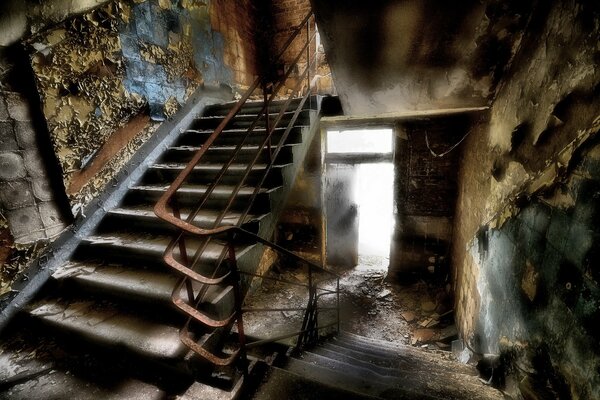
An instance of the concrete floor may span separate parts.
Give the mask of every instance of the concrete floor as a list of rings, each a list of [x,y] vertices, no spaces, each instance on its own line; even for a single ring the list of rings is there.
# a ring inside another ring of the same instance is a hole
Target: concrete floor
[[[417,278],[412,283],[403,285],[387,282],[386,277],[387,266],[386,259],[374,257],[360,257],[357,267],[336,271],[341,275],[340,286],[342,293],[340,297],[341,313],[341,329],[353,333],[371,338],[415,346],[429,350],[450,350],[450,343],[457,333],[453,323],[452,300],[446,293],[445,285]],[[306,288],[285,283],[264,280],[262,285],[246,302],[248,308],[281,307],[302,307],[306,305],[308,294]],[[265,338],[300,329],[302,318],[302,311],[277,311],[268,313],[246,313],[244,317],[246,333],[257,338]],[[307,282],[307,274],[303,268],[287,265],[280,263],[270,272],[270,276],[301,284]],[[324,311],[321,315],[322,323],[334,321],[335,313]],[[320,306],[335,306],[335,300],[330,296],[324,296]],[[333,287],[334,281],[326,283],[326,287]]]

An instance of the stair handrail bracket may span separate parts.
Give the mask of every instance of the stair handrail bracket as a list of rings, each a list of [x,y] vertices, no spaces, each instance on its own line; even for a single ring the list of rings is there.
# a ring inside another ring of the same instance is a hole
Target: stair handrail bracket
[[[275,65],[279,64],[293,42],[305,32],[305,39],[280,76],[272,83],[262,76],[258,77],[205,141],[195,152],[190,160],[159,199],[154,208],[156,216],[177,228],[176,233],[164,252],[164,262],[181,277],[171,294],[173,304],[188,317],[180,333],[181,341],[198,355],[217,365],[228,365],[240,359],[247,373],[246,349],[266,342],[280,340],[281,337],[246,344],[243,320],[243,312],[272,311],[243,309],[244,289],[240,275],[254,275],[238,269],[236,247],[242,239],[259,243],[306,266],[308,270],[308,300],[301,329],[286,337],[298,336],[297,347],[316,341],[321,330],[335,325],[339,331],[339,276],[323,267],[308,261],[272,242],[244,229],[244,225],[273,166],[312,91],[311,72],[315,68],[316,56],[311,53],[311,46],[316,36],[314,15],[311,11],[293,31],[274,61]],[[225,131],[258,89],[262,89],[262,107],[217,173],[213,181],[207,185],[184,219],[177,197],[193,172],[213,146],[217,146]],[[218,187],[223,187],[223,179],[240,154],[244,145],[262,122],[265,132],[253,154],[235,185],[226,186],[231,192],[224,202],[225,206],[208,226],[198,226],[195,222],[200,212],[208,207],[207,203]],[[217,354],[204,347],[195,336],[191,324],[198,324],[208,329],[230,329],[237,323],[239,348],[233,352]],[[200,307],[209,287],[218,284],[232,285],[236,309],[226,318],[210,315]],[[235,223],[223,223],[241,189],[249,188],[248,178],[262,156],[268,160],[261,170],[256,184]],[[337,295],[336,322],[319,327],[319,310],[330,309],[318,306],[319,297]],[[305,67],[297,77],[296,84],[289,92],[278,113],[270,113],[270,107],[294,72],[299,70],[299,63],[305,56]],[[213,271],[199,272],[199,267],[203,255],[211,243],[219,244],[222,249],[216,258]],[[313,276],[317,273],[323,273],[333,279],[337,279],[337,285],[334,289],[322,288]],[[283,132],[275,142],[274,134],[276,129]],[[287,124],[282,123],[286,113],[291,115]],[[290,108],[293,99],[299,99],[294,108]],[[257,276],[264,279],[270,279],[265,276]]]

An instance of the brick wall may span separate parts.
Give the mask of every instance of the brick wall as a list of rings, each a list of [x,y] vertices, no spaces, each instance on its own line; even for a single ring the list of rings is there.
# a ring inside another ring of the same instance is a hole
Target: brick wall
[[[210,2],[210,15],[212,28],[223,35],[224,44],[223,53],[223,59],[225,63],[233,72],[233,78],[236,83],[242,86],[250,86],[258,73],[257,58],[257,34],[256,17],[257,10],[253,0],[220,0]]]

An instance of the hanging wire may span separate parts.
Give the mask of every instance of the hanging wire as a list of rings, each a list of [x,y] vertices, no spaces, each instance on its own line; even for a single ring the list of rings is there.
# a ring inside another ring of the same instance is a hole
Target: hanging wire
[[[461,144],[467,137],[471,132],[472,130],[471,128],[460,140],[446,151],[440,154],[434,152],[430,145],[428,138],[428,132],[426,129],[425,134],[425,139],[427,147],[432,155],[435,157],[439,158],[443,157],[448,154]]]

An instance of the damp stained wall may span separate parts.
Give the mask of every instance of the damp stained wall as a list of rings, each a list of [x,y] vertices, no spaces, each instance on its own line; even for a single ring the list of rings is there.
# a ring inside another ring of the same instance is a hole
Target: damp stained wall
[[[55,152],[61,167],[64,181],[72,206],[77,209],[86,204],[102,190],[158,126],[158,122],[171,117],[200,85],[226,85],[233,89],[247,85],[255,72],[253,55],[254,45],[251,22],[251,2],[236,3],[231,1],[216,2],[196,0],[177,2],[162,0],[113,1],[86,13],[72,17],[26,40],[31,52],[31,61]]]
[[[388,0],[373,2],[354,0],[335,2],[324,0],[312,0],[313,6],[335,85],[347,115],[370,115],[411,110],[465,107],[486,105],[492,98],[505,69],[509,65],[520,42],[523,30],[528,22],[532,1],[502,1],[496,0],[451,2],[403,0]]]
[[[456,313],[462,336],[481,352],[516,353],[532,373],[519,383],[524,392],[536,387],[546,396],[581,399],[600,398],[600,347],[596,325],[600,315],[600,296],[597,267],[599,192],[598,163],[600,116],[600,80],[598,39],[600,35],[600,6],[592,2],[563,0],[551,3],[538,2],[514,60],[500,85],[486,124],[482,123],[466,141],[459,176],[459,193],[454,231],[453,264],[455,269]],[[546,379],[541,387],[535,384],[536,376]]]
[[[472,123],[479,115],[466,113],[461,115],[419,119],[397,122],[394,159],[395,169],[395,223],[390,260],[389,274],[400,278],[407,273],[421,273],[431,266],[440,274],[447,273],[457,192],[457,172],[462,148],[459,143],[468,133]]]

